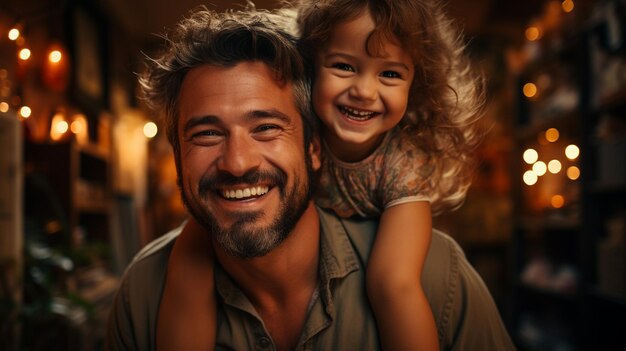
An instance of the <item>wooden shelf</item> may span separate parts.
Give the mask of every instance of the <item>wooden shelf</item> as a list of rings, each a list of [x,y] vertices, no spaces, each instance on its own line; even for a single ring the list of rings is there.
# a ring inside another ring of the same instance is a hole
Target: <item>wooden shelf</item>
[[[526,292],[536,296],[553,300],[557,300],[568,303],[573,303],[577,302],[581,298],[577,292],[569,292],[561,291],[554,289],[546,287],[537,286],[521,281],[517,283],[518,287]]]
[[[516,219],[517,226],[526,230],[570,230],[574,231],[580,229],[581,223],[579,219],[560,217],[552,217],[548,216],[542,217],[524,216]]]

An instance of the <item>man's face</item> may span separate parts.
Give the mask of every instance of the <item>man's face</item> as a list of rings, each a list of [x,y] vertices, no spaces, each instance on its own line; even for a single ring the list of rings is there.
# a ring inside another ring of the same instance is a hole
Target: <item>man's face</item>
[[[278,83],[267,66],[259,62],[244,62],[228,68],[207,65],[194,68],[186,75],[180,91],[178,133],[180,141],[180,179],[183,199],[192,215],[208,230],[222,248],[231,255],[245,258],[261,256],[278,246],[293,228],[310,201],[310,173],[321,166],[313,147],[304,145],[302,120],[294,102],[292,85]],[[306,162],[305,152],[310,153],[310,162]]]

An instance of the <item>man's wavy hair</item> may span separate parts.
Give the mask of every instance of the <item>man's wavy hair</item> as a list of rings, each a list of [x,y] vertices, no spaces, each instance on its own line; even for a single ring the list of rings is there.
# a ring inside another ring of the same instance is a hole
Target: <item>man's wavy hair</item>
[[[262,61],[275,73],[276,81],[282,84],[292,84],[296,106],[302,118],[305,146],[308,146],[316,132],[317,121],[311,109],[310,96],[310,81],[301,55],[298,50],[296,38],[292,35],[293,19],[279,14],[257,10],[250,4],[246,9],[221,13],[209,10],[203,6],[191,11],[188,17],[181,20],[172,32],[163,36],[165,47],[161,55],[156,58],[146,58],[146,70],[138,79],[147,105],[157,112],[163,114],[167,136],[174,152],[178,174],[180,174],[180,143],[177,131],[178,119],[178,100],[182,83],[187,73],[193,68],[207,64],[222,67],[232,67],[242,62],[255,61]],[[214,82],[220,85],[229,82]]]
[[[415,67],[415,75],[410,90],[407,111],[400,124],[406,131],[415,135],[414,140],[417,146],[425,150],[434,166],[434,172],[430,180],[433,191],[431,195],[433,213],[438,213],[445,209],[455,209],[461,205],[471,182],[474,164],[472,156],[484,133],[477,122],[483,116],[486,96],[484,78],[474,71],[465,50],[462,34],[445,14],[440,1],[434,0],[296,0],[298,4],[291,4],[298,9],[298,25],[302,51],[308,59],[314,62],[318,51],[329,41],[333,29],[337,24],[354,19],[368,8],[377,27],[369,36],[366,49],[373,56],[384,55],[382,44],[390,41],[402,47],[412,56]]]

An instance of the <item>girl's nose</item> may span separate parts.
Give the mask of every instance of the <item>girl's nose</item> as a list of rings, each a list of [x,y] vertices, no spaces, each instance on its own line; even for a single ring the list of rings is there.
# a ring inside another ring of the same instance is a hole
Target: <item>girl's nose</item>
[[[378,90],[378,82],[376,78],[368,75],[364,75],[355,80],[349,91],[351,96],[357,99],[369,101],[373,101],[377,98]]]

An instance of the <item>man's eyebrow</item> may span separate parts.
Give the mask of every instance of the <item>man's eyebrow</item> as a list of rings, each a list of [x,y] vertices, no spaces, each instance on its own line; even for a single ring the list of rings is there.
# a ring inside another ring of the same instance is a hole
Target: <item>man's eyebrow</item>
[[[221,123],[221,119],[218,117],[214,115],[207,115],[205,116],[195,116],[188,119],[184,125],[183,129],[183,133],[185,133],[189,130],[199,125],[206,124],[217,124]]]
[[[255,119],[274,118],[278,119],[286,123],[292,123],[292,118],[288,115],[278,110],[274,109],[268,109],[266,110],[253,110],[248,113],[247,116],[250,119]]]

